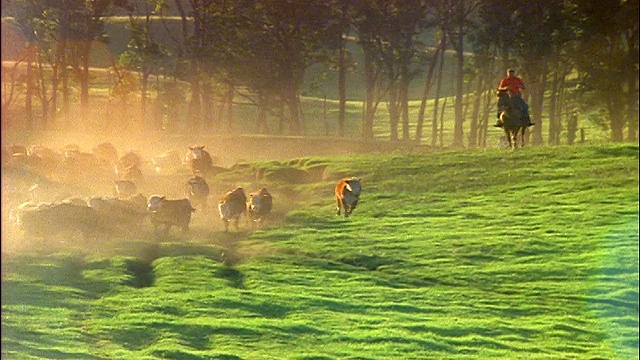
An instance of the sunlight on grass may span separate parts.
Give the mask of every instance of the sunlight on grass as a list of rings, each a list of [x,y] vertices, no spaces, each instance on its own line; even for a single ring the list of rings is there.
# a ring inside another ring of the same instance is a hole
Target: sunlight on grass
[[[155,245],[142,241],[117,248],[120,254],[104,255],[81,253],[3,255],[2,314],[2,354],[8,358],[263,359],[393,359],[416,358],[461,359],[513,358],[542,359],[638,359],[638,146],[611,145],[607,147],[532,148],[522,152],[450,151],[427,154],[379,154],[292,160],[299,167],[321,164],[364,178],[360,204],[349,219],[335,216],[332,182],[316,182],[286,189],[304,194],[279,225],[232,236],[201,231],[188,240],[173,239]],[[224,260],[233,256],[236,262],[230,267]]]

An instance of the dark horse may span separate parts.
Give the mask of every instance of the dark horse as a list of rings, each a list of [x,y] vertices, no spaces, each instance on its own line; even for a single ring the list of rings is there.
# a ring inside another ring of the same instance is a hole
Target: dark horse
[[[528,125],[528,121],[526,115],[525,110],[521,108],[516,100],[506,91],[498,91],[498,106],[500,113],[500,121],[502,122],[508,144],[510,149],[513,149],[524,146],[524,135]]]

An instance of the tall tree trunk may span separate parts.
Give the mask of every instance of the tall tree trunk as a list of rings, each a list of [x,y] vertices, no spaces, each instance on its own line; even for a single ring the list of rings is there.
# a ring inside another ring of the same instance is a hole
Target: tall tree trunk
[[[377,83],[375,65],[369,53],[365,49],[364,56],[364,67],[366,87],[365,92],[366,90],[363,110],[362,133],[363,140],[373,140],[374,136],[373,129],[373,125],[376,107],[375,104],[376,85]]]
[[[631,142],[637,142],[638,140],[639,115],[638,110],[638,81],[632,77],[627,79],[627,88],[628,90],[626,94],[627,104],[627,136],[626,141]]]
[[[470,127],[468,139],[468,146],[472,148],[477,147],[478,143],[479,136],[478,132],[479,128],[478,120],[479,122],[479,115],[480,105],[483,93],[483,89],[485,88],[485,78],[483,74],[477,75],[476,88],[474,92],[473,109],[472,111]]]
[[[554,71],[551,86],[551,90],[549,107],[548,114],[549,118],[549,122],[548,143],[551,145],[559,145],[560,119],[557,115],[557,110],[559,91],[559,75],[557,71]]]
[[[78,57],[79,66],[77,70],[78,78],[80,86],[80,109],[83,125],[88,127],[89,123],[89,57],[91,49],[91,44],[92,40],[86,40],[79,42]]]
[[[49,125],[49,105],[50,105],[46,83],[45,73],[43,69],[43,60],[41,55],[37,54],[37,71],[39,95],[40,100],[41,104],[42,110],[41,122],[38,124],[39,128],[43,130],[48,129]]]
[[[34,83],[34,72],[33,68],[35,59],[36,49],[35,45],[29,45],[27,50],[28,54],[26,62],[26,83],[25,106],[25,129],[29,130],[29,131],[33,129],[34,118],[33,111]]]
[[[462,24],[460,24],[460,34],[457,39],[458,43],[456,45],[456,56],[457,60],[456,67],[456,95],[454,108],[455,116],[453,147],[463,147],[463,130],[464,116],[462,112],[463,108],[464,80],[464,55],[462,29]]]
[[[416,128],[415,143],[420,144],[422,138],[426,105],[428,96],[432,83],[434,70],[437,63],[439,55],[439,51],[443,51],[442,46],[443,43],[441,39],[434,53],[434,55],[428,70],[427,76],[425,80],[421,102],[419,110],[417,123]]]
[[[542,134],[542,113],[544,101],[544,93],[547,83],[547,68],[546,63],[542,59],[540,63],[530,66],[530,74],[535,74],[529,82],[527,89],[531,89],[530,93],[531,95],[531,101],[529,102],[530,109],[530,113],[536,126],[533,126],[533,145],[542,145],[544,141]]]
[[[300,114],[300,107],[298,93],[296,87],[290,84],[285,95],[286,99],[287,108],[289,109],[290,131],[292,135],[302,135],[302,126]]]
[[[339,102],[338,127],[338,133],[340,137],[345,137],[345,127],[346,105],[346,74],[347,70],[346,57],[346,40],[344,36],[342,36],[340,44],[338,58],[338,80]]]
[[[403,69],[403,74],[400,80],[399,98],[402,124],[402,140],[406,142],[410,142],[409,115],[409,88],[410,82],[408,69]]]
[[[444,148],[444,115],[447,102],[448,98],[445,97],[443,102],[441,111],[440,112],[440,120],[439,118],[440,124],[439,134],[440,144],[440,148]]]
[[[398,133],[399,114],[398,97],[398,90],[396,84],[390,84],[390,88],[388,94],[388,107],[390,119],[390,141],[394,142],[399,140]]]
[[[436,91],[434,100],[434,104],[432,128],[432,141],[431,145],[435,148],[437,144],[438,134],[438,119],[439,101],[441,94],[441,86],[444,74],[443,70],[445,57],[444,58],[445,51],[443,50],[447,47],[443,44],[442,50],[440,53],[440,57],[439,66],[436,84]],[[444,36],[443,41],[444,43]]]

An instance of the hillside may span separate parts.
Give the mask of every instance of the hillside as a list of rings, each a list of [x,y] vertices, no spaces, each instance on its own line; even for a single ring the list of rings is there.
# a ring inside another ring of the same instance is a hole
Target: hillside
[[[2,287],[2,358],[149,359],[489,359],[638,359],[638,146],[608,145],[604,146],[540,147],[513,152],[493,150],[347,155],[254,162],[208,179],[217,187],[242,186],[249,190],[265,184],[274,194],[274,218],[261,230],[250,230],[243,224],[226,235],[214,213],[196,214],[189,234],[158,239],[150,235],[91,243],[74,242],[71,238],[46,239],[41,243],[22,238],[19,232],[3,230]],[[363,178],[361,201],[351,218],[336,217],[332,192],[336,180],[345,175]],[[4,188],[28,186],[26,173],[2,171]],[[300,182],[276,176],[284,168],[315,172],[318,176]],[[188,175],[175,173],[157,181],[158,190],[170,191]]]

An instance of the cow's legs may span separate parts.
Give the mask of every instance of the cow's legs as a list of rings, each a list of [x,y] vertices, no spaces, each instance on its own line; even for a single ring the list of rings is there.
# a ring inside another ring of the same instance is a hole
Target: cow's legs
[[[342,206],[340,199],[338,198],[336,198],[337,208],[337,215],[339,216],[341,213],[341,204]],[[346,212],[346,209],[345,210]]]

